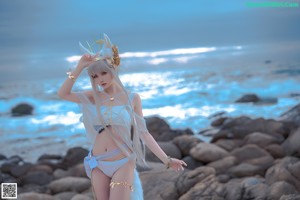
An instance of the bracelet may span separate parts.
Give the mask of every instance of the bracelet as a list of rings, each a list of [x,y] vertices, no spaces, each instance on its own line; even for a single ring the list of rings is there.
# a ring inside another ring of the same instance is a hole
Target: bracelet
[[[172,159],[170,156],[167,156],[168,160],[168,163],[166,165],[166,169],[169,169],[170,167],[170,163]]]
[[[72,80],[73,81],[75,81],[75,77],[72,73],[71,71],[66,73],[68,74],[68,78]]]

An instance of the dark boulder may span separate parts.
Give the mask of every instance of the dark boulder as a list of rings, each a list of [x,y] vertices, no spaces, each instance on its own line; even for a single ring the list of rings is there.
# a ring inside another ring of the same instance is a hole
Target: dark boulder
[[[243,116],[241,117],[235,118],[228,120],[223,124],[218,133],[215,134],[212,138],[211,142],[215,142],[220,139],[242,139],[246,136],[250,134],[255,132],[259,132],[272,135],[276,134],[283,135],[285,136],[289,134],[289,129],[287,129],[284,122],[279,122],[275,120],[271,119],[266,119],[262,118],[252,119],[248,117]]]
[[[300,129],[299,127],[296,131],[289,135],[289,137],[282,143],[282,147],[284,150],[286,155],[288,155],[300,157]]]
[[[179,136],[173,139],[172,141],[180,150],[183,156],[188,156],[191,149],[199,143],[203,141],[192,135],[181,135],[183,136]]]
[[[298,125],[299,127],[300,123],[300,104],[298,104],[282,114],[281,115],[279,119],[279,120],[292,122]]]
[[[12,116],[21,116],[32,115],[32,112],[34,108],[32,108],[34,107],[26,103],[21,103],[17,105],[11,109]]]
[[[85,149],[81,147],[73,147],[75,148],[71,148],[68,150],[66,155],[61,162],[60,164],[59,162],[59,167],[63,169],[68,169],[70,167],[83,162],[84,158],[84,157],[88,155],[88,151]]]
[[[245,94],[247,95],[243,95],[242,97],[235,101],[235,102],[240,103],[256,102],[260,101],[260,98],[255,94]]]

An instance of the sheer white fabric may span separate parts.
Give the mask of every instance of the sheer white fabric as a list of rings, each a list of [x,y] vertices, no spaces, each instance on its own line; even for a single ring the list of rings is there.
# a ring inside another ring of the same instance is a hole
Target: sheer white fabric
[[[111,126],[113,131],[112,137],[122,142],[118,144],[126,143],[129,148],[135,153],[133,149],[133,144],[137,139],[133,139],[132,136],[131,127],[135,121],[137,130],[135,131],[138,135],[139,141],[141,140],[141,144],[143,149],[143,157],[145,157],[145,140],[144,136],[147,134],[150,134],[146,126],[145,119],[136,113],[129,104],[134,97],[134,93],[129,93],[130,101],[125,104],[122,101],[115,97],[114,101],[114,105],[111,106],[106,104],[110,101],[108,96],[107,99],[102,99],[100,110],[102,116],[106,124]],[[86,132],[86,136],[88,140],[91,145],[95,145],[95,140],[99,130],[103,127],[102,123],[97,121],[96,105],[91,102],[83,90],[79,92],[75,92],[76,96],[79,98],[81,103],[78,104],[82,113],[80,120],[84,125]],[[129,157],[129,152],[122,146],[118,145],[123,152]],[[145,160],[143,160],[144,164],[147,166]]]

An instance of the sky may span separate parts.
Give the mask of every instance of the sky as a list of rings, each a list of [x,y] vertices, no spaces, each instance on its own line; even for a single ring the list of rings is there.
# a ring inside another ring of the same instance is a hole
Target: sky
[[[299,19],[300,15],[299,8],[255,8],[247,7],[246,3],[252,1],[258,2],[263,0],[235,1],[224,1],[220,0],[162,1],[155,0],[149,1],[140,0],[122,1],[104,1],[94,0],[90,1],[66,0],[55,0],[47,1],[29,0],[25,1],[19,0],[0,0],[0,74],[1,81],[27,79],[47,76],[52,77],[58,74],[59,65],[65,65],[65,57],[73,55],[79,55],[78,41],[91,41],[97,39],[101,33],[107,33],[114,43],[117,43],[121,52],[154,51],[178,48],[243,45],[270,43],[277,43],[289,41],[299,41],[300,29]]]

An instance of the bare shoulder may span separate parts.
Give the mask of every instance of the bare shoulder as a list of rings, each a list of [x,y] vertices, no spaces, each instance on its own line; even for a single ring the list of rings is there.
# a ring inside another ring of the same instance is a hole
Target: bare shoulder
[[[134,97],[133,95],[133,100],[132,104],[133,102],[133,106],[135,113],[136,113],[140,116],[142,117],[143,115],[142,107],[142,103],[140,95],[137,93],[133,93]]]
[[[135,108],[137,105],[139,107],[141,104],[141,98],[139,94],[140,93],[134,92],[132,93],[133,97],[132,100]]]
[[[134,101],[140,98],[140,95],[136,92],[131,92],[131,94],[129,94],[133,97],[131,97],[133,101]]]

